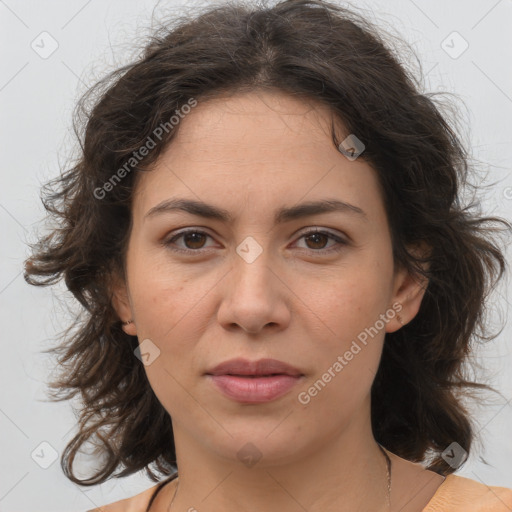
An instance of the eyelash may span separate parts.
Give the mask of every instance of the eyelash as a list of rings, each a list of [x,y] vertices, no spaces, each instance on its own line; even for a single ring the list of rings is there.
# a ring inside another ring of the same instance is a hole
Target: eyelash
[[[317,250],[313,249],[304,249],[304,250],[322,254],[337,253],[344,249],[348,242],[330,232],[316,229],[303,233],[299,238],[299,240],[315,234],[325,235],[339,244],[331,249],[321,249]],[[172,244],[180,238],[193,233],[203,235],[212,238],[208,233],[197,229],[187,229],[175,235],[171,238],[163,242],[163,245],[175,252],[179,252],[187,254],[202,252],[202,249],[184,249],[173,247]]]

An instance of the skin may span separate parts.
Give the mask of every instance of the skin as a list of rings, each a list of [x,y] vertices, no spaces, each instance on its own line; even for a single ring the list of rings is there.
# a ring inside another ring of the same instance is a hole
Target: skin
[[[133,221],[126,258],[126,281],[119,279],[114,288],[114,306],[122,320],[134,319],[124,330],[142,340],[149,339],[161,352],[145,369],[155,394],[172,418],[179,470],[179,488],[171,510],[294,512],[386,510],[387,477],[385,459],[371,434],[370,389],[379,364],[385,334],[403,327],[395,315],[305,406],[297,400],[299,392],[308,390],[350,347],[359,334],[399,303],[403,324],[412,320],[419,310],[426,283],[393,266],[391,238],[375,170],[360,157],[352,161],[339,152],[330,139],[330,111],[324,106],[279,92],[255,91],[201,102],[181,121],[176,138],[161,156],[154,169],[139,176],[132,209]],[[298,367],[305,376],[288,394],[265,404],[241,404],[222,395],[203,374],[220,362],[239,356],[254,360],[268,356]],[[392,510],[422,510],[444,478],[390,453],[393,463]],[[327,198],[343,201],[364,210],[365,216],[343,212],[317,214],[274,225],[274,212],[279,208]],[[176,211],[147,216],[148,211],[166,199],[179,197],[206,202],[228,210],[234,219],[229,223]],[[263,252],[250,264],[237,254],[236,248],[248,237],[255,239]],[[256,464],[248,468],[236,455],[249,442],[262,454]],[[176,490],[176,480],[160,493],[151,510],[166,510]],[[170,245],[163,244],[184,228],[194,228],[207,233],[199,238],[182,237]],[[343,246],[327,236],[302,236],[315,227],[345,240]],[[172,246],[197,252],[188,254],[172,251]],[[348,134],[338,122],[340,141]]]

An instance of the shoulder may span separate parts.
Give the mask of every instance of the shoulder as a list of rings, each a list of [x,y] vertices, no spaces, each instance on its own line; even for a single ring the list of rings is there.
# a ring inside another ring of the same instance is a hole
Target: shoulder
[[[434,496],[422,512],[510,512],[512,509],[512,489],[494,486],[489,486],[474,480],[452,474],[448,476],[438,489]]]
[[[152,496],[158,487],[158,484],[132,497],[125,499],[87,511],[88,512],[145,512]]]

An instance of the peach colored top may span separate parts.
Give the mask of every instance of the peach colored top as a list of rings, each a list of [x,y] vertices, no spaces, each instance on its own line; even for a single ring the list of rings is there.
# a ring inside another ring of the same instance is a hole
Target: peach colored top
[[[446,478],[422,512],[512,512],[512,489],[502,487],[488,486],[474,480],[452,474],[446,477]]]
[[[434,495],[422,512],[512,512],[512,489],[486,485],[474,480],[452,474],[447,476]],[[156,485],[131,498],[125,499],[89,512],[145,512],[152,494],[158,485]]]

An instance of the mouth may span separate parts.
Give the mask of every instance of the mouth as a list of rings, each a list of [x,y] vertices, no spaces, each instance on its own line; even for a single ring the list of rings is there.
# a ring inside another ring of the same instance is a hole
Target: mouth
[[[290,392],[304,377],[303,373],[292,365],[275,359],[262,359],[255,361],[238,358],[221,363],[208,371],[205,375],[209,382],[213,384],[214,388],[227,398],[236,402],[246,404],[260,404],[276,400]]]

